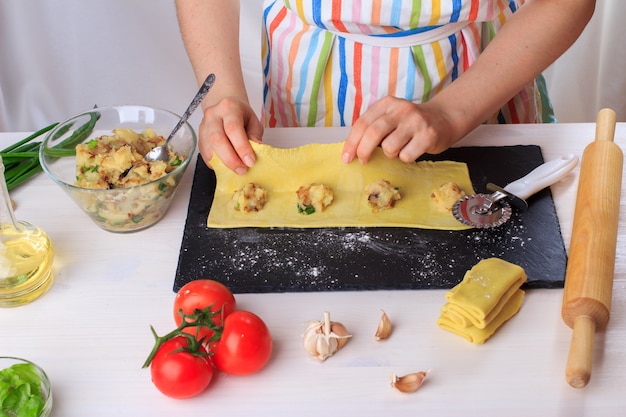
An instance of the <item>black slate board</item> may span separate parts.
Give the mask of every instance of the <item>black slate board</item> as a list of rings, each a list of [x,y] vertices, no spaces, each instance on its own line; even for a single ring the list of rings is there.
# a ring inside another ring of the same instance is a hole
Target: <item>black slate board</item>
[[[514,211],[512,218],[501,227],[487,230],[447,231],[395,228],[352,228],[298,229],[276,228],[210,229],[206,227],[206,219],[211,206],[215,187],[215,174],[198,157],[173,291],[177,291],[186,283],[197,278],[211,278],[222,282],[235,293],[244,293],[403,289],[448,289],[456,285],[470,268],[483,258],[498,257],[524,267],[529,278],[524,288],[563,288],[567,257],[550,189],[540,191],[529,199],[529,210],[525,212]],[[423,159],[467,162],[474,189],[478,192],[485,192],[488,181],[503,186],[525,175],[544,161],[539,146],[521,146],[499,147],[469,147],[453,148],[439,155],[426,155]]]

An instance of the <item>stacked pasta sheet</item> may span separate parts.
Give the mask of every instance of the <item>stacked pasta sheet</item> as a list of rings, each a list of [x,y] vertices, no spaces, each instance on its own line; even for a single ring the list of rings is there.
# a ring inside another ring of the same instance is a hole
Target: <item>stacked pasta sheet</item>
[[[446,303],[441,309],[441,314],[437,321],[438,326],[459,335],[476,344],[481,344],[494,334],[499,327],[518,312],[523,302],[524,292],[520,288],[527,278],[524,269],[516,265],[498,258],[490,258],[481,261],[466,273],[462,281],[456,286],[446,293]]]

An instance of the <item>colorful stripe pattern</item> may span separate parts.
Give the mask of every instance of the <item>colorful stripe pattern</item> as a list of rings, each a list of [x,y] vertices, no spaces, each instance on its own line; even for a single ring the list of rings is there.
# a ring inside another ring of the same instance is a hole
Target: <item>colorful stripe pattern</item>
[[[427,101],[462,74],[474,61],[488,42],[524,0],[265,0],[263,60],[265,81],[264,96],[265,105],[264,118],[267,126],[349,126],[375,101],[387,95],[401,97],[418,103]],[[388,38],[389,42],[453,22],[468,22],[467,26],[436,41],[409,47],[394,47],[376,46],[341,36],[346,33]],[[491,121],[513,123],[540,122],[534,85],[531,84],[510,101]]]

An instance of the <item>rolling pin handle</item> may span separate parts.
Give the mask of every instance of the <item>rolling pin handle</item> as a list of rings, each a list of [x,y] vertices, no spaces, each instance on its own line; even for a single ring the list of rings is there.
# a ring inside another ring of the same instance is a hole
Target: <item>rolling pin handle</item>
[[[596,324],[592,317],[588,316],[579,316],[574,320],[573,333],[566,368],[566,379],[570,386],[577,388],[584,388],[589,382],[591,375],[594,336],[596,328]]]
[[[616,127],[616,115],[615,111],[609,108],[602,108],[598,113],[596,123],[596,140],[604,140],[613,141]]]

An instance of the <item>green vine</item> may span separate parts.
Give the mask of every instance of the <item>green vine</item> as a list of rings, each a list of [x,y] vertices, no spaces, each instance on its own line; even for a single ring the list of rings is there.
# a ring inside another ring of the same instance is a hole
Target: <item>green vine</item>
[[[155,339],[155,343],[148,357],[141,368],[147,368],[151,363],[159,349],[165,342],[179,336],[187,338],[188,343],[188,347],[179,349],[173,352],[185,351],[198,356],[211,356],[212,352],[202,352],[200,348],[220,339],[222,334],[223,329],[223,325],[216,325],[213,320],[215,316],[223,316],[223,310],[216,312],[211,311],[211,306],[202,309],[195,309],[193,313],[189,314],[184,314],[181,308],[178,312],[182,318],[182,322],[177,328],[162,336],[158,335],[152,326],[149,327]],[[199,339],[197,338],[200,328],[209,328],[212,332],[212,336],[205,341],[205,337]],[[196,328],[196,335],[183,331],[183,330],[189,328]]]

